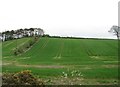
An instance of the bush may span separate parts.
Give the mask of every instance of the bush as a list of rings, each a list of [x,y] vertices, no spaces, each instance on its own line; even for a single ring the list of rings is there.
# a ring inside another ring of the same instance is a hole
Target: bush
[[[16,55],[16,56],[24,52],[24,48],[22,47],[20,47],[14,50],[14,55]]]
[[[2,79],[3,85],[26,85],[24,86],[29,85],[43,85],[43,82],[41,81],[32,74],[31,71],[27,70],[24,70],[26,71],[22,71],[17,73],[3,73]]]

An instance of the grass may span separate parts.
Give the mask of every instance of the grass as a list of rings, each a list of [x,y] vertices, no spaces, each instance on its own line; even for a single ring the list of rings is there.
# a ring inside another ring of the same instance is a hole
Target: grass
[[[16,40],[9,41],[3,42],[3,72],[15,72],[27,69],[32,70],[33,73],[43,78],[47,78],[52,77],[50,78],[61,76],[62,74],[62,72],[66,72],[68,70],[72,71],[73,70],[79,70],[83,75],[84,79],[86,79],[85,82],[82,84],[86,84],[87,83],[86,80],[89,82],[90,80],[88,79],[91,79],[91,84],[92,84],[94,79],[99,79],[98,82],[98,83],[103,84],[101,83],[107,84],[108,82],[112,84],[112,80],[111,79],[116,80],[117,80],[118,74],[118,51],[117,40],[103,40],[83,39],[74,39],[54,38],[49,38],[43,37],[45,38],[40,38],[38,42],[34,44],[32,48],[25,53],[19,56],[15,56],[11,53],[14,48],[15,50],[16,44]],[[20,45],[28,42],[31,38],[22,38],[24,39],[19,39],[17,42],[18,46],[20,46]],[[63,66],[63,68],[61,68],[58,66]],[[107,78],[107,81],[103,81],[106,80]],[[45,66],[50,66],[48,67]]]

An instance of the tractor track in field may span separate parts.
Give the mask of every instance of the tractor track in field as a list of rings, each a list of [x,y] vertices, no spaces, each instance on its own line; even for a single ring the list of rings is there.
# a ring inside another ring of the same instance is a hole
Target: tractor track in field
[[[56,59],[61,59],[63,49],[64,45],[64,43],[62,39],[61,40],[61,44],[59,49],[55,57],[53,58]]]
[[[39,38],[33,45],[24,52],[25,53],[31,49],[36,43],[38,43],[41,38]]]
[[[46,39],[46,40],[42,46],[41,49],[44,49],[47,45],[50,39]]]
[[[30,39],[29,39],[24,42],[20,44],[19,44],[17,48],[20,48],[18,47],[22,46],[27,43]],[[16,48],[16,47],[12,49],[13,50],[17,49]]]
[[[28,51],[41,39],[39,37],[38,40],[34,44],[24,51],[23,53],[18,55],[18,56],[20,56]],[[28,42],[32,39],[29,39],[23,43],[21,44],[18,47],[25,45]],[[15,48],[13,48],[12,50],[15,50]],[[33,39],[33,38],[32,38]]]
[[[81,43],[83,47],[84,47],[85,51],[88,56],[96,55],[94,51],[87,46],[86,43],[82,42]]]
[[[49,42],[50,39],[47,39],[47,37],[44,43],[43,43],[41,47],[39,47],[39,52],[43,51],[45,47],[46,47]],[[39,55],[38,53],[37,55]]]
[[[39,52],[35,55],[39,55],[40,52],[43,51],[48,44],[50,39],[46,38],[45,40],[39,48],[38,46],[38,49],[32,53],[35,54],[37,52]],[[40,40],[40,39],[39,38],[39,40]]]
[[[3,46],[4,47],[6,47],[12,44],[13,43],[15,43],[13,42],[15,41],[11,42]]]

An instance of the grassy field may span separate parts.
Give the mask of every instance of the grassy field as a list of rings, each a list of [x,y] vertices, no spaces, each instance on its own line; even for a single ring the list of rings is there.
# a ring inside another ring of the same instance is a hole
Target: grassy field
[[[63,74],[61,73],[65,72],[68,74],[72,72],[73,71],[78,70],[80,71],[82,80],[81,80],[74,84],[76,84],[80,83],[81,84],[116,84],[118,80],[117,81],[118,75],[118,50],[117,40],[103,40],[83,39],[73,39],[55,38],[49,38],[43,37],[45,38],[40,38],[38,42],[33,45],[28,51],[19,56],[15,56],[13,55],[13,51],[16,47],[16,46],[20,46],[28,42],[31,38],[27,38],[19,39],[17,41],[17,45],[16,44],[16,40],[9,41],[3,42],[3,48],[2,46],[3,54],[3,59],[2,57],[3,65],[3,72],[16,72],[27,69],[32,71],[35,75],[37,75],[43,79],[52,79],[53,81],[57,78],[62,76]],[[69,78],[74,78],[76,77],[69,76]],[[58,83],[57,81],[56,84]]]

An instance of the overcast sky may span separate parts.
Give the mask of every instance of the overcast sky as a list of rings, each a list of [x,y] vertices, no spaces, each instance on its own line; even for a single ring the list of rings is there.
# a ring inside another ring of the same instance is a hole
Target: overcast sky
[[[32,28],[30,27],[36,28],[40,28],[44,29],[45,33],[52,35],[69,36],[86,37],[90,37],[109,38],[117,38],[112,34],[108,33],[108,30],[114,25],[118,25],[118,1],[120,0],[0,0],[0,31],[10,30],[14,29],[27,28]]]

